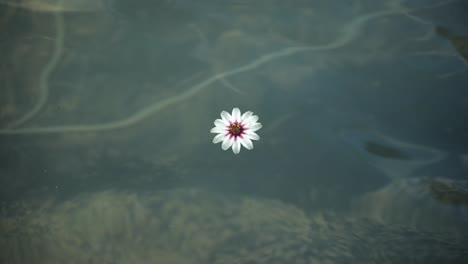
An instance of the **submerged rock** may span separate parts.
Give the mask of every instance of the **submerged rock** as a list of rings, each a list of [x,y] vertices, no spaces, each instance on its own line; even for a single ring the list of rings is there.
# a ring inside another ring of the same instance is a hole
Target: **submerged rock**
[[[460,189],[464,181],[443,178],[419,177],[417,178],[408,178],[396,180],[379,189],[365,194],[353,201],[352,210],[353,214],[369,218],[386,225],[399,225],[422,230],[428,230],[440,232],[448,232],[468,234],[468,207],[462,205],[467,199],[466,190]]]
[[[224,263],[399,263],[460,263],[468,258],[467,242],[455,234],[422,232],[397,226],[387,226],[364,219],[330,213],[319,213],[308,215],[296,207],[277,201],[246,197],[228,196],[191,189],[178,189],[170,191],[142,194],[114,191],[107,191],[86,195],[67,201],[50,201],[37,206],[23,204],[22,209],[5,210],[0,220],[0,246],[2,250],[0,263]]]
[[[441,26],[437,26],[435,29],[436,33],[440,35],[449,40],[458,52],[464,59],[468,61],[468,36],[465,36],[459,35],[446,28]]]
[[[468,206],[468,180],[453,180],[442,178],[433,179],[430,183],[430,192],[433,198],[443,203],[457,207]]]

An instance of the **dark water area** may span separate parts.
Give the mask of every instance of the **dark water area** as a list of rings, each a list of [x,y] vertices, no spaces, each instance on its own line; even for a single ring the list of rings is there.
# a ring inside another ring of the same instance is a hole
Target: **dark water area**
[[[468,15],[468,2],[461,0],[404,1],[400,0],[370,1],[210,1],[44,0],[0,1],[0,263],[400,263],[466,263],[468,259]],[[231,129],[237,107],[243,113],[251,110],[259,119],[241,117],[235,133],[245,133],[261,123],[258,141],[250,134],[244,134],[239,153],[235,154],[237,141],[213,142],[215,122]],[[225,124],[221,111],[233,114]],[[254,149],[245,148],[251,137]]]

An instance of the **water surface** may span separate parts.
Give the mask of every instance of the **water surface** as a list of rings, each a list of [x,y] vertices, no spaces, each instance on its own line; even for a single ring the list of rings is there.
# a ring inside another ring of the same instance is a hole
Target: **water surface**
[[[0,27],[2,56],[0,82],[0,197],[2,204],[0,224],[1,263],[47,263],[73,260],[77,263],[459,263],[468,258],[465,238],[468,233],[468,133],[467,12],[466,1],[356,1],[347,4],[340,1],[163,1],[51,1],[2,1]],[[258,131],[261,138],[250,152],[243,148],[238,156],[213,144],[210,129],[221,111],[236,107],[259,115],[263,128]]]

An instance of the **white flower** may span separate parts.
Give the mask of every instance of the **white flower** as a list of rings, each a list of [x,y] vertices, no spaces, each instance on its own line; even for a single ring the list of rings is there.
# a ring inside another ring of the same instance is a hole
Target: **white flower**
[[[232,115],[225,111],[221,111],[221,119],[216,119],[214,122],[215,127],[210,130],[211,133],[217,133],[212,142],[215,143],[223,142],[221,146],[224,151],[232,147],[234,153],[236,154],[240,153],[241,145],[248,149],[253,149],[253,145],[252,140],[259,140],[260,138],[256,131],[262,128],[262,124],[257,122],[259,118],[257,115],[253,115],[254,112],[248,111],[241,115],[239,108],[234,108],[232,111]]]

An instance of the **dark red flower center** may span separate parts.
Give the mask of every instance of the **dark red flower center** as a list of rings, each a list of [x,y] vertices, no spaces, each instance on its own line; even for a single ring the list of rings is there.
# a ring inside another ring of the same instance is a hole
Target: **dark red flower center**
[[[241,135],[244,129],[242,125],[237,122],[234,122],[229,125],[228,131],[231,135],[236,136],[237,136]]]

